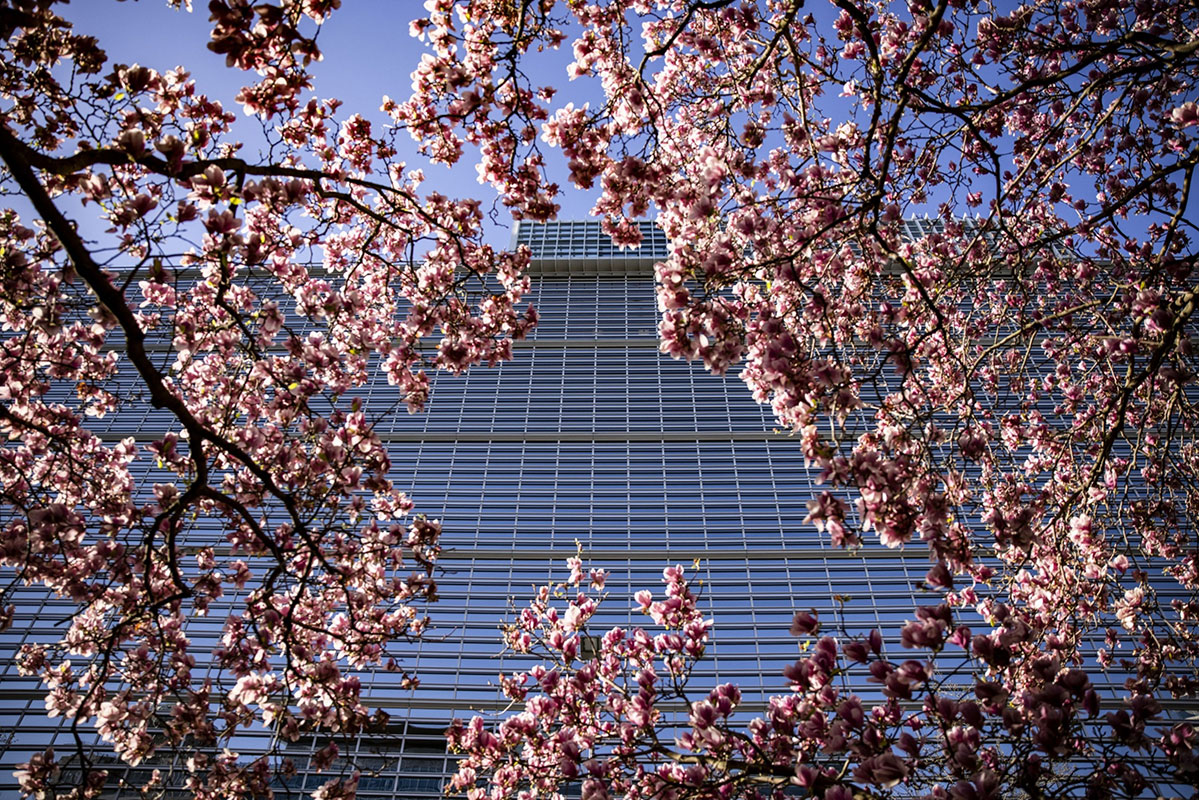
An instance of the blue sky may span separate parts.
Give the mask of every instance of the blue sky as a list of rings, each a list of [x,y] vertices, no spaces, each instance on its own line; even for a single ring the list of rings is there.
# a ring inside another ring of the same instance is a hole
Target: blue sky
[[[411,92],[410,74],[423,52],[423,45],[408,35],[408,21],[425,14],[421,0],[347,0],[322,28],[318,38],[326,59],[313,67],[319,97],[335,97],[345,102],[339,113],[342,118],[358,112],[380,124],[387,124],[378,107],[384,94],[402,100]],[[206,0],[193,0],[196,10],[190,13],[170,9],[164,0],[75,0],[68,6],[60,6],[60,12],[75,22],[78,30],[95,35],[109,54],[110,63],[137,63],[163,70],[182,65],[194,75],[199,90],[237,110],[234,95],[249,76],[225,67],[224,58],[207,50],[210,30]],[[429,164],[417,153],[409,137],[401,135],[396,144],[410,149],[401,156],[412,167],[424,167],[428,180],[425,188],[453,196],[479,198],[487,208],[496,194],[476,181],[474,153],[470,152],[453,169]],[[565,68],[571,57],[568,43],[562,50],[525,65],[538,82],[560,88],[555,103],[597,101],[602,97],[594,81],[568,81]],[[542,147],[563,189],[561,220],[586,217],[597,193],[574,190],[565,178],[566,170],[557,151]],[[964,198],[935,195],[923,210],[934,210],[937,203],[947,200],[965,212]],[[241,130],[242,141],[254,142],[258,127],[247,119]],[[491,234],[493,244],[507,244],[508,231],[500,229]],[[1122,224],[1136,231],[1142,224],[1136,218]],[[813,13],[830,13],[827,6],[817,3]],[[1191,197],[1191,208],[1199,208],[1199,196]],[[255,153],[251,143],[246,155]]]
[[[338,114],[342,119],[358,112],[381,126],[388,118],[378,110],[383,96],[406,100],[411,91],[411,73],[424,51],[423,44],[408,35],[408,22],[426,13],[420,0],[353,0],[331,15],[317,38],[325,59],[312,67],[318,97],[335,97],[345,102]],[[181,65],[192,73],[198,90],[241,113],[233,97],[251,76],[225,67],[224,57],[207,50],[211,25],[208,19],[207,0],[194,0],[194,12],[172,10],[164,0],[121,2],[114,0],[76,0],[58,12],[75,23],[77,32],[95,35],[109,56],[109,63],[136,63],[164,71]],[[402,157],[410,166],[424,168],[427,178],[426,188],[453,196],[479,198],[489,205],[496,193],[477,182],[473,154],[469,149],[463,160],[452,168],[430,164],[419,155],[409,136],[400,136],[397,146],[413,145]],[[588,88],[579,81],[567,87],[566,65],[570,59],[569,45],[545,58],[536,71],[537,79],[581,94]],[[573,189],[562,182],[567,194],[558,200],[562,205],[561,219],[584,218],[595,197]],[[240,137],[248,143],[254,141],[257,126],[247,118]],[[493,235],[495,244],[507,244],[507,231],[497,230]],[[544,147],[547,156],[558,158],[557,152]]]

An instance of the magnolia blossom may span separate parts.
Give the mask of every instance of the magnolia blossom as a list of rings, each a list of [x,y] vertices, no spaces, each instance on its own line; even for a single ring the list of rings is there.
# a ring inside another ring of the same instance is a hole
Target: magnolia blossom
[[[357,114],[339,115],[339,101],[310,97],[317,30],[339,3],[307,1],[250,7],[218,1],[210,5],[211,47],[247,78],[237,102],[272,130],[271,157],[243,157],[233,126],[239,115],[206,95],[186,71],[108,64],[96,41],[60,18],[56,2],[5,11],[0,135],[5,192],[24,195],[22,210],[0,211],[1,428],[0,475],[5,505],[0,540],[4,582],[35,583],[76,605],[60,640],[31,644],[20,655],[21,670],[47,687],[46,709],[81,734],[91,727],[129,765],[172,747],[203,750],[185,766],[187,787],[198,797],[264,796],[277,760],[211,754],[264,722],[292,742],[308,731],[351,735],[383,719],[363,703],[359,669],[396,666],[397,645],[422,634],[426,604],[434,599],[440,523],[414,514],[413,502],[392,483],[390,456],[374,429],[384,411],[362,402],[379,368],[412,412],[427,399],[430,369],[462,370],[511,358],[511,339],[526,336],[537,316],[523,304],[528,252],[497,252],[482,241],[484,215],[478,203],[424,191],[419,170],[404,171],[390,138]],[[95,796],[105,780],[84,746],[35,757],[17,776],[29,795]],[[95,428],[136,402],[156,410],[154,441],[106,441]],[[200,651],[189,635],[192,618],[217,615],[218,646]],[[353,797],[357,779],[344,776],[317,790],[322,797]],[[91,212],[109,229],[100,244],[82,236]],[[0,601],[0,625],[12,624],[12,605]]]
[[[805,726],[779,728],[778,762],[794,763],[805,735],[826,755],[794,780],[816,797],[904,792],[963,798],[1082,791],[1104,796],[1166,791],[1155,757],[1169,751],[1172,768],[1194,777],[1193,757],[1167,741],[1193,741],[1172,726],[1076,715],[1087,695],[1056,683],[1066,661],[1086,670],[1122,670],[1126,705],[1142,697],[1193,698],[1199,651],[1193,623],[1196,475],[1194,392],[1195,231],[1186,209],[1195,169],[1195,10],[1191,7],[1113,2],[1004,6],[982,3],[833,3],[636,3],[615,0],[588,4],[541,3],[533,14],[501,2],[455,3],[475,25],[460,31],[450,8],[440,6],[418,25],[441,76],[399,115],[427,145],[483,137],[488,179],[511,207],[545,209],[545,161],[528,127],[564,152],[574,183],[600,189],[593,209],[618,243],[651,207],[670,246],[655,268],[661,351],[720,373],[735,369],[757,401],[768,404],[818,482],[806,519],[836,547],[855,548],[869,539],[930,558],[924,586],[946,600],[916,609],[888,636],[930,662],[892,663],[850,641],[828,643],[787,670]],[[881,690],[910,704],[934,693],[928,681],[944,658],[1006,699],[960,725],[949,705],[912,724],[953,734],[935,745],[954,766],[927,756],[936,737],[903,754],[878,744],[901,741],[895,732],[850,736],[816,720],[811,693],[826,689],[839,652],[866,666]],[[588,773],[587,796],[732,796],[752,782],[731,765],[753,761],[766,794],[784,783],[764,750],[691,762],[635,737],[629,751],[656,755]],[[603,96],[584,108],[518,68],[529,53],[572,39],[570,77],[594,81]],[[669,630],[648,640],[675,654],[679,607],[642,590],[633,606]],[[492,754],[478,781],[503,773],[508,793],[533,774],[514,754]],[[1069,750],[1095,767],[1076,787],[1059,787],[1053,762]],[[638,737],[656,707],[639,693],[628,699]],[[704,723],[679,745],[702,746],[714,729],[703,706],[690,717]],[[1151,748],[1156,756],[1124,756],[1100,742]],[[488,102],[499,85],[513,102],[495,114]],[[526,621],[518,636],[527,653],[539,640]],[[659,673],[685,675],[686,664],[666,658]]]
[[[779,2],[430,0],[408,28],[422,49],[399,99],[382,98],[386,128],[315,90],[319,26],[336,23],[339,0],[208,3],[209,47],[246,80],[228,109],[182,70],[108,64],[100,42],[66,23],[55,0],[16,3],[0,18],[0,183],[24,202],[0,213],[0,401],[1,565],[15,580],[42,585],[74,607],[61,641],[27,644],[18,662],[47,688],[47,711],[98,733],[130,764],[162,747],[203,746],[186,763],[188,790],[201,799],[268,795],[275,762],[222,749],[264,721],[289,740],[315,730],[348,737],[384,719],[363,704],[357,669],[394,665],[393,645],[424,631],[440,532],[389,479],[391,465],[365,391],[379,369],[409,412],[424,407],[434,369],[456,373],[509,359],[538,318],[526,305],[528,251],[501,252],[484,242],[489,211],[528,221],[553,218],[565,182],[596,192],[593,210],[618,246],[640,242],[637,219],[654,212],[669,252],[655,268],[661,352],[737,375],[772,412],[817,482],[805,521],[840,549],[872,540],[929,560],[924,587],[945,599],[922,604],[885,635],[795,620],[806,645],[759,719],[742,720],[733,688],[687,689],[713,632],[681,567],[665,569],[665,594],[635,594],[650,627],[606,632],[594,657],[579,643],[597,613],[606,573],[572,562],[568,591],[548,588],[503,633],[507,646],[554,662],[500,684],[518,708],[506,721],[455,725],[450,740],[466,754],[453,786],[477,798],[552,794],[572,782],[588,797],[754,797],[799,788],[814,796],[1145,796],[1198,782],[1194,727],[1168,716],[1199,694],[1194,513],[1197,500],[1194,184],[1199,13],[1193,4],[1100,0],[1008,6],[979,2]],[[98,795],[105,776],[80,751],[39,753],[18,774],[25,793]],[[422,172],[398,161],[399,136],[442,166],[470,162],[498,199],[492,209],[426,189]],[[134,402],[148,403],[165,427],[152,442],[108,441],[94,425]],[[560,47],[588,97],[572,96],[539,60]],[[188,622],[221,612],[217,650],[197,655]],[[262,123],[266,156],[242,146],[237,127],[242,116]],[[358,783],[350,772],[317,790],[322,797],[351,797]],[[869,700],[842,688],[847,669],[873,688]],[[968,690],[941,692],[949,658]],[[1098,669],[1122,696],[1095,699]],[[217,546],[188,543],[200,528]]]

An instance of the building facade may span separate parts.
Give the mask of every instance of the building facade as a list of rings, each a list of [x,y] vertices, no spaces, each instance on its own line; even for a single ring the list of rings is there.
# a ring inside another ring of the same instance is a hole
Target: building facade
[[[928,563],[924,555],[871,545],[855,553],[834,548],[810,525],[801,525],[816,487],[793,438],[777,429],[769,408],[756,403],[735,373],[722,378],[659,353],[653,264],[667,255],[662,233],[647,223],[641,249],[621,252],[592,221],[519,226],[514,241],[530,247],[539,326],[527,341],[516,343],[515,359],[494,369],[474,369],[460,377],[436,375],[427,410],[379,434],[392,444],[398,485],[408,485],[419,510],[443,521],[438,603],[431,608],[432,626],[404,663],[422,682],[415,693],[397,693],[380,674],[377,693],[392,714],[395,735],[353,742],[360,759],[381,769],[360,783],[360,797],[434,797],[452,766],[441,735],[448,719],[506,708],[494,685],[497,674],[529,667],[529,662],[501,654],[500,625],[532,597],[537,586],[567,577],[566,561],[581,549],[586,565],[608,570],[608,600],[590,628],[645,624],[631,597],[640,588],[660,592],[662,567],[679,562],[698,581],[705,612],[717,620],[698,685],[736,681],[751,708],[788,687],[782,672],[797,657],[797,640],[788,631],[795,609],[813,609],[854,629],[884,627],[908,617]],[[319,786],[328,776],[309,775],[306,788]],[[305,752],[324,745],[320,739],[303,745]]]
[[[439,602],[430,608],[432,624],[422,641],[397,649],[405,669],[420,678],[419,690],[401,690],[393,673],[363,674],[367,701],[391,714],[388,729],[339,744],[362,771],[360,798],[437,797],[452,766],[441,735],[451,717],[503,709],[494,677],[527,665],[501,653],[499,627],[542,583],[565,578],[566,560],[581,550],[587,566],[609,570],[609,600],[596,625],[641,623],[631,598],[638,589],[659,589],[662,566],[681,562],[700,583],[702,603],[716,625],[699,684],[732,681],[741,686],[748,709],[787,689],[781,670],[796,659],[796,640],[787,630],[795,610],[816,610],[827,625],[894,631],[928,595],[920,586],[929,563],[921,549],[891,550],[871,541],[855,552],[834,548],[810,525],[802,525],[807,502],[818,490],[794,439],[776,429],[769,408],[756,404],[735,374],[721,378],[659,354],[652,266],[667,253],[663,235],[647,223],[641,249],[617,251],[594,222],[565,222],[519,227],[515,240],[533,249],[534,302],[542,320],[531,338],[516,345],[516,359],[497,368],[435,377],[428,409],[420,415],[396,414],[375,430],[390,447],[397,486],[409,488],[419,511],[443,521]],[[69,737],[59,718],[46,718],[41,687],[18,674],[11,655],[25,642],[51,637],[70,606],[31,587],[20,596],[16,625],[0,636],[0,800],[18,797],[13,767]],[[318,737],[286,746],[299,771],[279,787],[310,792],[330,778],[308,769],[310,755],[329,741]],[[131,798],[120,782],[140,783],[184,754],[163,753],[134,769],[109,760],[111,794]],[[269,732],[230,745],[248,756],[270,744]],[[394,389],[381,380],[363,399],[387,404]],[[114,421],[114,437],[140,425],[127,417]],[[209,634],[219,636],[219,618]]]

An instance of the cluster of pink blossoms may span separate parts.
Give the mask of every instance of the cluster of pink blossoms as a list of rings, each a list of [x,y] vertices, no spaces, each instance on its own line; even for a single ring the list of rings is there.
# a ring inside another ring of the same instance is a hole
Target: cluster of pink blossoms
[[[553,185],[548,175],[532,190],[524,182],[545,164],[537,139],[563,152],[574,184],[600,190],[593,209],[618,244],[637,245],[636,218],[654,211],[671,252],[656,268],[662,351],[721,373],[736,368],[756,399],[770,406],[824,486],[807,519],[845,548],[875,537],[887,547],[920,547],[931,559],[925,583],[945,601],[889,637],[915,648],[967,647],[963,668],[1005,698],[973,733],[945,714],[925,724],[917,752],[904,750],[894,735],[863,734],[853,758],[823,757],[840,781],[857,775],[854,791],[942,792],[944,761],[923,758],[932,741],[947,752],[969,751],[957,797],[1082,792],[1133,797],[1195,780],[1194,731],[1165,717],[1161,707],[1191,702],[1198,691],[1197,552],[1192,510],[1199,496],[1194,333],[1196,254],[1191,188],[1199,160],[1196,121],[1197,11],[1165,3],[1109,0],[1005,6],[976,0],[933,2],[697,2],[678,0],[519,4],[478,0],[439,4],[415,27],[433,46],[424,73],[446,77],[432,90],[422,83],[404,121],[424,141],[473,141],[506,159],[483,174],[515,207]],[[573,38],[569,75],[603,94],[586,106],[533,82],[535,52],[563,41]],[[733,761],[715,757],[703,777],[678,778],[675,790],[689,796],[727,796]],[[1078,707],[1092,704],[1077,671],[1107,670],[1123,694],[1091,720]],[[1085,778],[1063,779],[1051,764],[1069,752],[1095,766]],[[479,777],[533,778],[550,781],[510,760]],[[815,795],[848,791],[846,784],[795,776]],[[589,777],[612,788],[628,788],[604,773]],[[675,754],[672,769],[702,767]]]
[[[244,157],[234,135],[237,115],[203,93],[186,71],[107,63],[98,41],[71,28],[53,1],[15,0],[0,11],[0,155],[5,193],[23,195],[29,211],[0,210],[0,429],[7,443],[0,451],[0,563],[15,583],[41,585],[77,606],[60,640],[24,645],[18,665],[46,685],[46,709],[80,733],[93,727],[127,764],[137,765],[164,748],[196,748],[182,779],[199,798],[263,797],[282,762],[272,752],[249,760],[221,749],[240,734],[269,725],[284,742],[317,730],[349,736],[385,722],[386,715],[365,706],[358,672],[367,668],[399,669],[395,644],[421,635],[427,623],[424,606],[434,600],[440,523],[413,515],[413,502],[391,482],[391,458],[374,428],[392,409],[366,406],[368,385],[382,372],[409,411],[421,410],[429,393],[428,369],[458,371],[511,358],[511,342],[529,332],[537,316],[521,302],[529,287],[526,252],[497,252],[483,242],[484,212],[475,200],[455,200],[422,188],[423,176],[397,160],[392,131],[377,132],[361,115],[338,116],[339,101],[313,97],[309,63],[320,56],[315,33],[339,2],[210,3],[211,48],[252,78],[236,100],[263,123],[270,157]],[[75,751],[39,754],[17,776],[28,795],[95,797],[106,779],[82,743]],[[140,435],[112,443],[99,435],[115,416],[149,410]],[[220,640],[214,652],[196,649],[192,620],[216,617]],[[85,214],[97,215],[106,229],[100,245],[85,236]],[[322,796],[353,796],[352,782],[330,782]],[[4,626],[15,613],[6,589],[0,598]]]
[[[736,689],[718,686],[691,700],[685,683],[710,634],[679,571],[667,572],[667,598],[638,597],[662,632],[612,630],[586,658],[580,640],[597,602],[582,591],[559,613],[549,589],[507,633],[508,645],[554,662],[504,687],[539,686],[497,733],[476,722],[451,733],[468,757],[454,785],[475,795],[550,794],[579,779],[588,798],[777,795],[796,784],[813,796],[1142,796],[1196,783],[1196,730],[1168,713],[1199,695],[1199,552],[1192,518],[1199,496],[1194,334],[1196,255],[1191,190],[1199,160],[1199,10],[1159,0],[1073,0],[1004,6],[982,0],[701,2],[697,0],[430,0],[410,29],[426,46],[406,101],[383,100],[387,130],[312,94],[318,28],[337,10],[338,0],[212,1],[211,49],[252,78],[236,101],[263,125],[271,159],[240,156],[232,112],[201,92],[185,71],[108,64],[99,43],[63,21],[54,0],[9,0],[0,16],[0,182],[34,212],[0,211],[0,432],[0,480],[5,502],[0,564],[78,605],[62,641],[23,650],[21,667],[47,685],[49,711],[100,730],[128,763],[187,741],[213,748],[265,720],[289,739],[316,728],[350,735],[382,720],[363,705],[351,668],[390,663],[389,644],[422,631],[439,533],[390,482],[388,457],[358,394],[380,369],[412,411],[426,402],[429,368],[457,371],[506,359],[537,318],[525,308],[527,254],[485,246],[480,204],[425,191],[423,174],[397,161],[396,135],[412,135],[432,161],[453,166],[475,149],[479,175],[516,219],[551,219],[559,190],[542,147],[560,148],[575,186],[599,189],[594,209],[617,244],[638,244],[637,218],[654,212],[671,250],[657,270],[662,352],[740,374],[825,485],[806,520],[851,549],[867,539],[928,552],[927,587],[943,596],[885,639],[928,656],[892,661],[882,635],[821,637],[786,674],[793,688],[742,728]],[[188,761],[189,788],[200,798],[266,795],[273,764],[225,753]],[[80,751],[34,757],[20,775],[23,791],[38,795],[75,770],[78,796],[96,795],[103,777]],[[540,56],[570,40],[568,76],[596,87],[588,105],[532,81]],[[186,620],[209,613],[226,615],[212,677],[196,671]],[[105,442],[93,423],[149,403],[155,441]],[[957,647],[973,696],[938,692],[937,670]],[[1124,677],[1122,697],[1095,705],[1094,670]],[[879,698],[854,701],[836,679],[866,673]],[[79,215],[97,213],[108,229],[99,248],[79,231]],[[324,797],[353,795],[354,778],[321,788]]]

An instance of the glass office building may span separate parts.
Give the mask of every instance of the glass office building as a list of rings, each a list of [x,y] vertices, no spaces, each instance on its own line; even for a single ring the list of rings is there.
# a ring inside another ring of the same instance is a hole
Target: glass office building
[[[681,562],[698,580],[705,610],[717,623],[699,683],[738,682],[751,709],[787,687],[781,671],[797,657],[796,639],[787,632],[794,610],[817,610],[826,623],[892,632],[932,595],[919,588],[929,564],[923,549],[891,550],[870,541],[856,553],[834,548],[804,520],[807,501],[818,491],[793,438],[776,429],[769,408],[756,404],[735,374],[721,378],[659,354],[652,264],[667,253],[663,235],[647,223],[640,250],[618,251],[592,221],[519,227],[516,240],[533,249],[533,297],[542,321],[530,339],[516,344],[516,359],[495,369],[477,368],[462,376],[436,375],[427,411],[414,417],[398,413],[375,429],[391,449],[396,484],[409,488],[420,512],[444,520],[439,602],[429,609],[433,623],[421,642],[396,648],[404,667],[422,681],[417,691],[402,691],[391,673],[364,674],[367,702],[389,711],[389,730],[338,744],[363,772],[359,797],[437,797],[450,766],[441,734],[450,718],[504,708],[493,683],[497,674],[526,665],[500,653],[499,625],[543,583],[566,577],[566,562],[581,546],[587,566],[609,569],[609,599],[596,625],[645,623],[630,599],[637,589],[659,590],[662,566]],[[69,736],[60,720],[45,717],[42,688],[18,674],[10,656],[26,640],[52,634],[54,624],[70,613],[69,605],[29,588],[22,596],[17,623],[0,640],[0,799],[16,798],[13,766]],[[330,777],[308,771],[308,757],[329,740],[319,736],[286,746],[299,772],[281,783],[290,789],[312,791]],[[140,783],[179,754],[164,753],[133,769],[109,759],[111,793],[124,797],[119,780]],[[269,742],[264,738],[232,743],[248,756]],[[370,390],[381,395],[395,390],[382,381]]]

